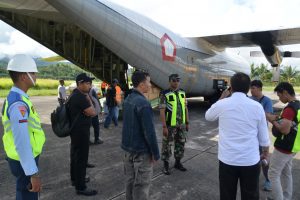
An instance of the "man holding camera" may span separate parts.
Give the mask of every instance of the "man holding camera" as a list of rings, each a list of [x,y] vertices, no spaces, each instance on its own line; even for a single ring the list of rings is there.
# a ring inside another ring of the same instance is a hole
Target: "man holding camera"
[[[231,90],[225,90],[222,94],[219,100],[208,109],[205,115],[206,120],[211,121],[219,120],[219,146],[218,150],[219,168],[220,200],[236,199],[237,187],[237,183],[240,182],[241,199],[259,200],[259,186],[260,162],[259,145],[263,149],[262,153],[264,158],[268,158],[269,144],[270,143],[266,118],[264,111],[261,105],[247,97],[250,85],[250,80],[249,76],[243,73],[236,73],[230,80],[231,86]]]

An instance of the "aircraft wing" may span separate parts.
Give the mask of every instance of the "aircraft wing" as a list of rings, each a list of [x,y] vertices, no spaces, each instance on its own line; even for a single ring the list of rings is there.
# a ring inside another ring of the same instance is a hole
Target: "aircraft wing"
[[[228,48],[258,46],[261,48],[262,52],[261,52],[266,58],[271,65],[271,66],[276,67],[280,65],[283,57],[299,57],[299,52],[289,52],[291,51],[281,52],[277,46],[296,44],[300,44],[300,27],[298,28],[293,28],[273,30],[266,31],[250,32],[231,34],[200,37],[199,40],[205,40],[217,49],[222,50]],[[257,52],[250,55],[257,55]]]
[[[242,47],[257,46],[257,45],[261,46],[261,44],[266,43],[271,43],[276,46],[285,45],[297,44],[300,43],[300,27],[298,28],[294,28],[278,30],[274,30],[258,32],[238,33],[235,34],[219,35],[203,37],[200,38],[204,39],[215,46],[216,47],[221,49],[223,48],[232,47],[230,48],[238,47]]]

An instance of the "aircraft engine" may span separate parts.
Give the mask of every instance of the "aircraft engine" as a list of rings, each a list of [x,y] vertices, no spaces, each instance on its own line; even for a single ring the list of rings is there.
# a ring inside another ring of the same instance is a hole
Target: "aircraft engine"
[[[274,46],[270,49],[271,48],[267,48],[261,47],[261,48],[264,54],[264,55],[272,67],[277,67],[281,64],[283,56],[282,55],[278,48],[275,46]]]

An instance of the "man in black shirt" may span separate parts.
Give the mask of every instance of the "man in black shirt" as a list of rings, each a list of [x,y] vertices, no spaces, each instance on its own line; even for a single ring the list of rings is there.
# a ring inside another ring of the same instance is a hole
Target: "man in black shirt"
[[[104,123],[104,128],[108,128],[111,122],[112,121],[113,121],[115,126],[119,125],[118,124],[117,118],[116,115],[117,104],[116,99],[116,90],[115,88],[117,84],[117,80],[115,79],[114,79],[110,87],[108,88],[106,96],[106,104],[108,108],[108,112],[109,111]]]
[[[79,194],[88,196],[97,195],[97,190],[88,189],[85,184],[87,181],[85,180],[89,149],[89,138],[91,122],[91,117],[95,116],[96,112],[91,100],[88,94],[91,87],[91,83],[94,78],[91,78],[86,75],[86,73],[80,73],[76,78],[77,88],[73,91],[69,100],[69,109],[71,121],[74,125],[70,136],[71,138],[71,160],[70,169],[72,185],[75,185],[76,193]]]

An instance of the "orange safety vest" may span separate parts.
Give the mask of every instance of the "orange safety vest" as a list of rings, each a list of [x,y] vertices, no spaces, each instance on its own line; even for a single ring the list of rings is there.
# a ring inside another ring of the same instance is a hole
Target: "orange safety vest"
[[[116,101],[119,105],[120,104],[122,100],[122,95],[121,97],[122,91],[120,87],[121,86],[116,85],[118,86],[115,86],[116,94]]]

